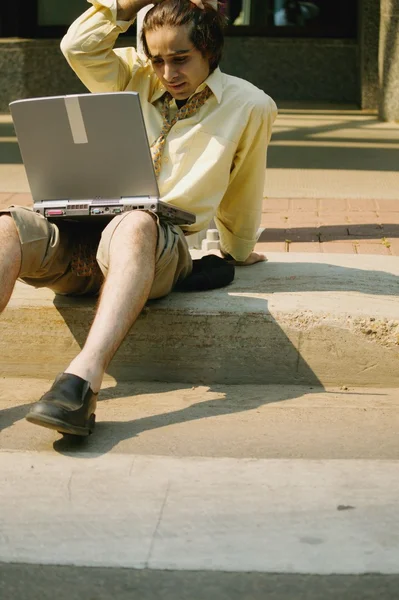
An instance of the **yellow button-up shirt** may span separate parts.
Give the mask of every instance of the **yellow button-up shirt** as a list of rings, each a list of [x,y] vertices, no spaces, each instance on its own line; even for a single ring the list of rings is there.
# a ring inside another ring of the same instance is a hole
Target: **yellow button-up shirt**
[[[240,262],[245,260],[254,248],[261,216],[267,148],[277,110],[274,101],[262,91],[246,81],[223,73],[217,68],[195,92],[208,85],[213,94],[196,114],[176,123],[167,136],[158,183],[161,199],[196,214],[197,219],[194,225],[183,227],[187,233],[194,233],[206,228],[213,217],[220,234],[221,248]],[[158,137],[162,127],[160,109],[161,99],[166,90],[155,74],[149,60],[132,48],[114,48],[118,35],[128,29],[132,22],[117,21],[117,0],[88,0],[93,6],[73,23],[61,43],[61,48],[71,67],[91,92],[134,91],[139,93],[145,123],[150,146]],[[171,108],[177,110],[174,101]]]

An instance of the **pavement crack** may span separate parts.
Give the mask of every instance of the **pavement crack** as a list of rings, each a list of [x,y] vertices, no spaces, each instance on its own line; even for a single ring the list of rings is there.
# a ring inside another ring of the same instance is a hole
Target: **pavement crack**
[[[360,370],[360,374],[364,373],[376,368],[377,367],[379,363],[374,363],[365,367]]]
[[[68,481],[67,488],[67,493],[69,502],[72,502],[72,488],[71,483],[72,485],[73,472],[72,472]]]
[[[148,554],[146,559],[145,568],[149,568],[149,562],[151,558],[155,544],[156,537],[163,517],[164,511],[170,490],[171,486],[170,480],[168,480],[167,486],[158,518],[152,538]]]

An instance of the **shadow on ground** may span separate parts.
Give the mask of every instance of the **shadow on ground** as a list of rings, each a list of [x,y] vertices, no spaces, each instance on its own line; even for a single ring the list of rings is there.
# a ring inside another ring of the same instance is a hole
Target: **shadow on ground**
[[[107,600],[112,597],[122,600],[130,600],[135,597],[145,600],[175,600],[177,596],[182,600],[271,600],[334,600],[374,600],[379,597],[385,600],[396,600],[399,583],[399,576],[374,574],[356,575],[318,575],[216,572],[212,571],[173,571],[150,569],[136,569],[22,564],[0,564],[1,589],[4,593],[3,599],[26,597],[27,589],[31,590],[29,596],[31,600],[52,600],[56,588],[58,600],[79,600],[83,597]]]
[[[268,153],[268,167],[282,169],[303,169],[312,170],[317,169],[330,170],[389,171],[397,172],[399,161],[399,127],[388,128],[384,126],[372,135],[370,128],[381,123],[376,117],[371,115],[351,119],[351,115],[334,114],[329,111],[318,111],[316,115],[308,111],[294,111],[284,110],[282,116],[285,122],[283,126],[277,121]],[[296,122],[302,117],[312,118],[310,122],[302,121],[300,126]],[[325,123],[330,119],[334,120],[330,123]],[[316,121],[323,121],[319,126]],[[395,135],[390,135],[393,131]]]
[[[368,135],[371,127],[380,123],[375,116],[366,115],[362,118],[351,118],[350,114],[343,115],[339,112],[319,111],[315,115],[310,111],[294,111],[284,110],[282,115],[285,120],[292,118],[292,126],[284,124],[279,131],[279,120],[277,122],[268,153],[268,167],[282,169],[329,169],[371,171],[397,171],[399,162],[399,128],[391,128],[385,127],[372,135]],[[0,123],[0,164],[21,164],[22,160],[12,122]],[[303,117],[312,117],[312,122],[296,126],[295,121]],[[356,133],[349,137],[343,133],[348,131]],[[329,119],[333,119],[332,123],[324,123]],[[312,146],[312,142],[318,142],[318,146]],[[325,122],[317,125],[318,120]]]
[[[258,243],[265,242],[322,242],[340,240],[351,241],[354,243],[359,239],[367,241],[367,238],[372,239],[395,238],[399,237],[399,224],[395,223],[388,223],[381,220],[381,223],[348,224],[336,225],[306,227],[269,228],[265,226],[259,237]],[[267,221],[267,213],[264,217],[264,221]]]

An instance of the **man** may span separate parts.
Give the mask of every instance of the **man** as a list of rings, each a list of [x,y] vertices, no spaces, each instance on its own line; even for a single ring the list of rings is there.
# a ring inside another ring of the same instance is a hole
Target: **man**
[[[191,272],[192,264],[185,236],[205,228],[213,217],[219,230],[222,250],[235,264],[250,265],[266,259],[263,255],[253,252],[260,220],[267,147],[276,110],[274,102],[261,91],[245,81],[222,74],[218,68],[223,42],[223,18],[209,2],[198,0],[158,0],[145,17],[142,40],[146,56],[139,56],[133,48],[113,49],[118,35],[129,28],[139,10],[149,4],[148,0],[90,0],[92,6],[71,27],[60,45],[68,62],[91,92],[101,92],[133,90],[139,93],[162,199],[196,213],[196,225],[182,228],[158,220],[151,212],[137,211],[114,217],[102,231],[64,224],[57,226],[27,209],[12,207],[0,215],[0,311],[5,308],[17,278],[37,287],[46,286],[61,294],[95,294],[101,291],[97,312],[84,346],[79,354],[56,379],[51,389],[31,409],[27,416],[29,422],[74,435],[87,435],[93,431],[97,397],[106,368],[148,299],[162,297]],[[97,264],[90,264],[90,253],[96,252]]]

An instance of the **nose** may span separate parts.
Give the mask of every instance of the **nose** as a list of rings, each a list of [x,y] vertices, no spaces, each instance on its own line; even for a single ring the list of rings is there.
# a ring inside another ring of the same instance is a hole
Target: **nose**
[[[169,83],[170,83],[175,79],[177,74],[176,69],[176,67],[172,64],[166,64],[165,62],[164,69],[164,79]]]

